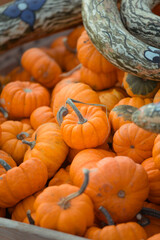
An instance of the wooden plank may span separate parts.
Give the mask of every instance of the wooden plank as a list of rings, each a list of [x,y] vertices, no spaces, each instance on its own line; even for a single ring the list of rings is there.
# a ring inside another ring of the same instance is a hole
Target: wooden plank
[[[4,52],[13,47],[22,45],[24,43],[28,42],[45,37],[57,32],[72,28],[82,23],[81,8],[81,0],[42,0],[38,3],[36,0],[35,2],[30,0],[29,3],[31,4],[17,2],[18,1],[13,1],[0,6],[0,53]],[[14,12],[12,7],[14,6]]]
[[[48,229],[19,222],[3,218],[0,218],[0,240],[85,240],[86,238],[79,237],[74,235],[64,233],[53,230]]]

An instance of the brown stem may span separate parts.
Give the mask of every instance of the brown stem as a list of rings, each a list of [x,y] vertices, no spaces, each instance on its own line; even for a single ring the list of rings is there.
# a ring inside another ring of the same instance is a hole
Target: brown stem
[[[79,121],[78,123],[81,124],[85,124],[83,123],[87,122],[87,119],[84,118],[81,113],[78,109],[73,102],[73,100],[69,98],[68,98],[66,102],[66,104],[69,104],[72,108],[78,117]]]
[[[30,210],[26,210],[28,211],[26,212],[28,220],[31,225],[35,225],[35,222],[31,215],[31,211]]]
[[[80,69],[82,66],[82,64],[80,64],[78,65],[69,71],[65,73],[60,74],[60,77],[68,77],[76,71]]]
[[[2,159],[0,159],[0,165],[4,167],[6,171],[10,170],[11,168],[11,167],[7,162]]]
[[[74,54],[78,53],[77,52],[77,50],[75,47],[74,49],[69,46],[67,41],[67,37],[64,37],[63,40],[64,45],[68,51]]]
[[[106,218],[109,226],[110,225],[115,225],[115,224],[111,216],[107,210],[102,206],[100,206],[99,209],[104,215]]]
[[[8,118],[8,112],[2,107],[0,107],[0,112],[2,112],[3,116],[6,118]]]
[[[76,192],[71,194],[66,197],[61,199],[58,204],[61,208],[66,209],[70,207],[70,200],[71,200],[77,197],[83,193],[88,185],[89,179],[89,170],[87,169],[83,169],[84,175],[84,181],[80,189]]]
[[[57,116],[56,117],[59,125],[61,125],[63,121],[63,117],[67,115],[68,113],[68,109],[66,107],[62,106],[57,113]]]
[[[29,133],[25,132],[20,132],[22,133],[17,134],[17,138],[18,140],[22,140],[26,137],[29,137]]]

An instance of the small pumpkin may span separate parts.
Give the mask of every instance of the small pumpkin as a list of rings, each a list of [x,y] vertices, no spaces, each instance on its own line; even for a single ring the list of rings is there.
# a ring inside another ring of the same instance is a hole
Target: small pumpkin
[[[28,71],[36,80],[38,82],[48,88],[52,88],[59,80],[59,76],[61,73],[62,72],[60,67],[57,62],[42,51],[41,49],[37,48],[30,48],[24,52],[21,58],[21,63],[24,69]]]
[[[43,124],[39,126],[33,134],[31,139],[29,140],[31,141],[22,140],[23,143],[25,147],[30,146],[26,152],[24,156],[23,162],[24,161],[26,161],[32,157],[36,157],[40,159],[47,167],[48,173],[48,178],[54,177],[53,176],[62,164],[64,161],[68,153],[68,147],[64,141],[62,137],[61,131],[59,126],[55,123],[51,123],[49,122]]]
[[[47,177],[48,175],[46,166],[39,159],[35,158],[32,158],[27,161],[21,164],[17,167],[12,168],[7,171],[6,174],[1,175],[0,182],[0,207],[5,208],[11,207],[13,206],[23,199],[29,196],[42,189],[46,183],[47,181]],[[1,164],[4,162],[6,166],[6,163],[1,160]]]
[[[81,149],[97,147],[105,142],[109,136],[111,128],[110,123],[106,114],[103,110],[96,106],[92,106],[81,104],[84,105],[79,108],[73,103],[76,102],[72,99],[67,99],[66,103],[67,103],[71,106],[73,110],[72,112],[65,115],[62,120],[59,121],[63,138],[67,145],[72,148],[77,149]],[[63,115],[63,111],[67,111],[69,109],[65,108],[61,108],[57,114],[58,115],[56,116],[61,115],[60,119]],[[78,103],[80,103],[79,100]]]
[[[159,103],[160,101],[160,89],[159,89],[156,94],[155,94],[153,99],[153,103]]]
[[[159,240],[160,238],[160,233],[159,233],[157,234],[156,234],[146,240]]]
[[[11,156],[11,155],[6,152],[2,150],[0,150],[0,159],[2,159],[8,164],[12,167],[11,168],[15,167],[18,165],[16,163]],[[0,165],[0,175],[4,174],[5,172],[6,174],[6,171],[4,167]]]
[[[30,117],[30,115],[37,107],[44,106],[49,106],[50,102],[50,95],[47,89],[39,84],[40,83],[23,82],[19,81],[15,81],[15,82],[8,83],[3,89],[1,94],[0,97],[1,106],[8,112],[9,116],[12,120],[14,119],[18,119]]]
[[[11,70],[7,75],[8,78],[9,76],[10,82],[15,81],[26,81],[33,82],[35,81],[31,74],[27,71],[25,69],[24,70],[22,66],[18,66]]]
[[[0,124],[6,121],[7,121],[8,117],[8,112],[2,107],[0,107]]]
[[[62,184],[67,184],[65,183],[70,184],[72,184],[69,173],[69,164],[68,167],[64,168],[61,167],[56,173],[50,181],[49,180],[48,186],[56,186],[54,185],[58,186]]]
[[[11,156],[17,164],[18,166],[21,162],[22,163],[24,155],[28,148],[28,146],[24,145],[22,142],[23,139],[27,139],[31,138],[32,134],[33,134],[33,130],[31,126],[27,124],[17,121],[8,120],[1,124],[1,129],[2,129],[0,145],[1,149],[7,153],[11,155]]]
[[[154,145],[152,150],[152,154],[154,162],[157,168],[160,169],[160,134],[158,134],[154,142]]]
[[[128,94],[129,96],[133,97],[150,98],[154,97],[154,96],[160,87],[160,82],[156,81],[146,80],[148,79],[143,79],[139,77],[135,76],[131,74],[127,74],[125,78],[123,80],[123,84],[124,88]]]
[[[30,123],[34,130],[36,130],[41,124],[49,122],[56,122],[55,117],[54,117],[52,109],[48,106],[41,106],[43,107],[36,108],[32,113],[30,116]]]
[[[60,231],[76,235],[83,236],[88,226],[92,226],[94,219],[94,212],[93,205],[91,200],[84,192],[88,183],[89,177],[85,171],[85,179],[83,184],[81,188],[68,184],[62,184],[59,186],[52,186],[45,188],[43,192],[36,198],[34,205],[35,210],[36,214],[35,220],[35,224],[39,226]]]
[[[138,127],[138,126],[133,123],[129,123],[122,125],[115,133],[113,137],[113,148],[117,155],[122,156],[127,156],[131,158],[137,163],[141,163],[146,159],[152,156],[152,150],[154,143],[155,137],[156,139],[157,134],[150,132]]]

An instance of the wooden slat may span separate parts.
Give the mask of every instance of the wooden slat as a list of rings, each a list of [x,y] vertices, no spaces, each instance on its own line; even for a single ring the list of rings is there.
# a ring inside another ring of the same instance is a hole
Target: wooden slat
[[[35,226],[19,222],[3,218],[0,218],[0,240],[85,240],[86,238],[79,237],[74,235],[64,233]]]

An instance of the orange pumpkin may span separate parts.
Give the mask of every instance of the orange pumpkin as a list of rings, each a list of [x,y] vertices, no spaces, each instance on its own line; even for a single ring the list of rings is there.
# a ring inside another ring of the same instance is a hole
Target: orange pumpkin
[[[18,166],[17,165],[16,163],[11,156],[12,155],[10,155],[6,152],[2,150],[0,150],[0,159],[2,159],[7,163],[8,163],[11,168]],[[4,167],[0,165],[0,175],[4,174],[5,172],[6,174],[6,171]]]
[[[56,230],[76,235],[83,236],[88,226],[92,226],[94,219],[94,215],[93,204],[90,198],[84,193],[83,193],[88,183],[88,176],[86,176],[83,186],[79,189],[78,187],[68,184],[62,184],[59,186],[52,186],[45,188],[43,192],[36,198],[34,205],[35,210],[36,214],[35,220],[35,224],[39,226]]]
[[[9,120],[1,124],[2,133],[1,136],[0,146],[2,150],[11,155],[11,156],[17,164],[18,166],[21,162],[22,163],[24,155],[27,150],[28,146],[27,146],[22,143],[22,139],[26,139],[31,138],[33,131],[33,130],[30,125],[17,121],[16,121]]]
[[[27,70],[36,80],[37,81],[43,85],[48,88],[52,88],[59,80],[59,76],[61,73],[62,72],[60,67],[56,61],[52,58],[50,57],[41,50],[38,48],[30,48],[24,52],[21,58],[21,63],[25,70]]]
[[[10,82],[15,81],[26,81],[33,82],[34,80],[34,79],[30,73],[22,68],[22,66],[17,66],[17,67],[12,70],[12,71],[7,74],[7,78],[8,76],[10,80]]]
[[[8,113],[4,108],[0,107],[0,124],[6,121],[7,121],[8,117]]]
[[[105,58],[104,57],[95,47],[91,41],[86,31],[84,30],[79,38],[77,42],[77,52],[78,58],[80,62],[85,67],[91,70],[92,71],[99,73],[106,73],[111,72],[115,70],[116,72],[117,67],[116,67]]]
[[[30,117],[30,115],[37,107],[44,106],[48,106],[50,103],[50,95],[47,89],[39,84],[40,83],[23,82],[19,81],[15,81],[15,82],[8,83],[3,89],[0,97],[1,105],[8,113],[10,118],[15,119]]]
[[[154,147],[153,145],[152,153],[153,159],[157,168],[160,169],[160,134],[158,134],[154,142]]]
[[[62,135],[64,140],[69,147],[76,149],[81,149],[97,147],[105,142],[109,136],[111,128],[110,127],[110,123],[106,114],[103,110],[98,107],[94,106],[84,105],[78,108],[75,105],[73,100],[69,99],[65,102],[67,103],[72,107],[73,111],[70,113],[64,116],[64,117],[60,123]],[[61,117],[62,119],[64,109],[63,107],[58,113],[58,114],[62,115]],[[67,109],[66,107],[65,112]]]
[[[35,130],[41,125],[44,123],[49,122],[56,122],[55,118],[53,114],[53,112],[51,108],[47,106],[41,106],[43,107],[36,108],[32,113],[30,116],[30,123],[34,130]]]
[[[54,185],[58,186],[62,184],[67,184],[65,183],[70,184],[72,184],[69,173],[69,167],[65,168],[64,170],[64,168],[60,168],[56,174],[54,176],[49,182],[48,186],[56,186]]]
[[[46,183],[47,179],[47,169],[45,165],[39,159],[35,158],[32,158],[27,161],[21,164],[17,167],[11,168],[13,169],[8,170],[6,174],[1,175],[0,182],[0,207],[6,208],[7,207],[11,207],[13,206],[23,199],[29,196],[42,189]],[[22,190],[23,187],[23,192]]]
[[[147,173],[144,169],[140,164],[136,164],[133,160],[128,157],[121,156],[111,157],[105,157],[100,160],[93,162],[92,156],[87,159],[88,165],[84,162],[80,161],[80,163],[76,162],[75,161],[83,150],[76,155],[72,162],[70,166],[70,176],[73,183],[78,186],[82,185],[83,180],[83,176],[81,172],[83,168],[87,168],[90,163],[90,180],[88,185],[86,189],[86,194],[92,199],[96,212],[96,216],[101,220],[106,222],[106,220],[102,214],[98,210],[100,206],[105,207],[109,212],[116,223],[126,222],[131,220],[141,209],[145,200],[147,199],[149,191],[149,185]]]
[[[160,170],[158,169],[157,169],[152,157],[147,159],[142,162],[142,165],[146,171],[148,175],[150,189],[148,199],[151,202],[156,204],[160,204]]]
[[[153,103],[157,103],[160,102],[160,89],[159,89],[156,94],[155,94],[153,99]]]
[[[27,143],[30,147],[26,152],[24,156],[24,162],[32,157],[36,157],[40,159],[47,167],[48,173],[48,178],[51,178],[56,172],[62,164],[64,161],[68,153],[68,147],[65,143],[62,137],[60,127],[55,123],[45,123],[41,125],[37,128],[37,129],[33,134],[31,140],[29,141],[22,140],[23,143],[26,143],[23,145],[27,147]]]
[[[156,234],[146,240],[159,240],[160,238],[160,233],[159,233],[157,234]]]
[[[121,126],[115,133],[113,137],[113,148],[117,155],[122,156],[127,156],[133,159],[136,163],[140,163],[144,160],[152,156],[152,150],[154,143],[155,137],[156,139],[157,134],[144,130],[133,123],[128,123],[126,124]]]

